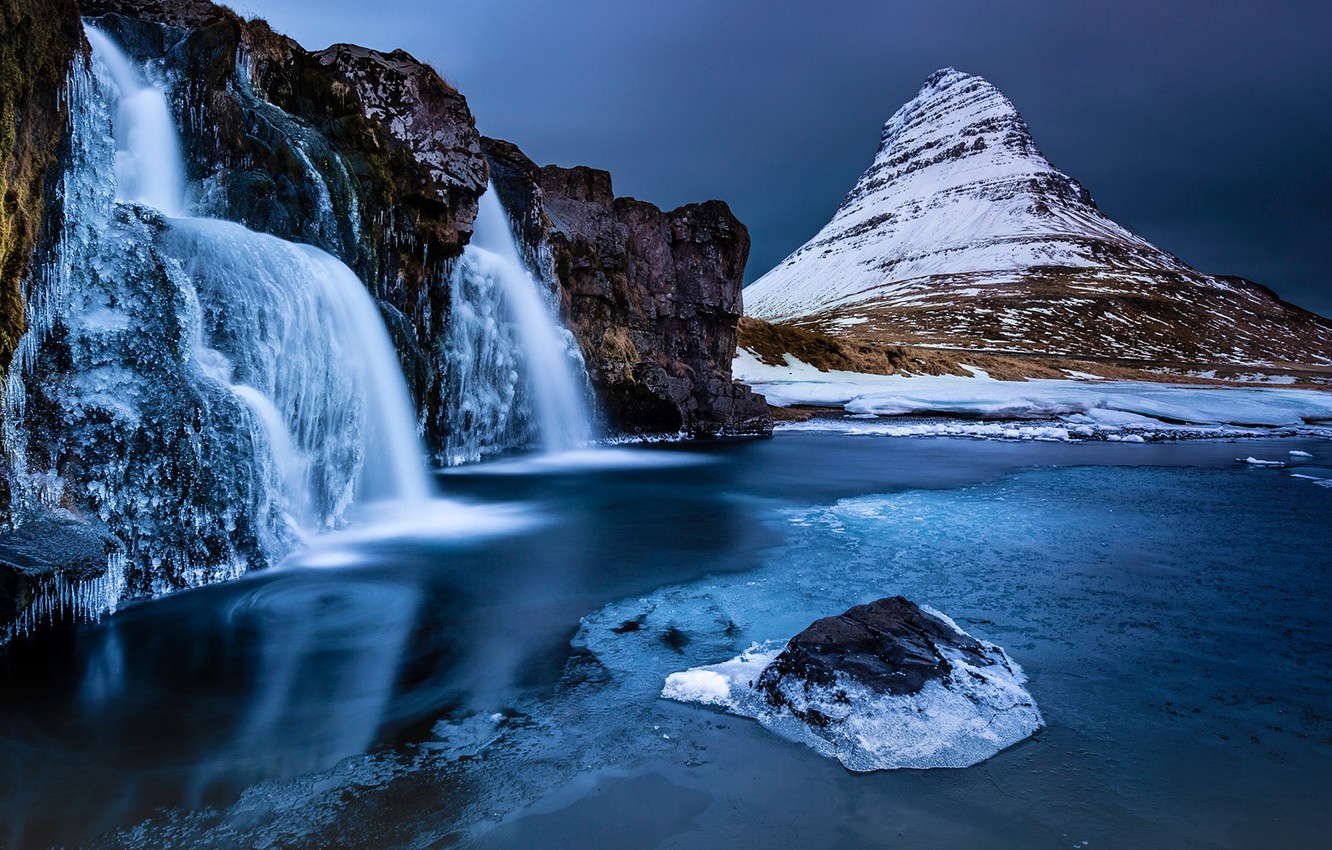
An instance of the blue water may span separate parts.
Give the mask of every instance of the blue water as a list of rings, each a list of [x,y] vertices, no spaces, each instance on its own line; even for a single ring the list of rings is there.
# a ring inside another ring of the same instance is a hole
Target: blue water
[[[685,465],[496,475],[484,467],[444,477],[451,494],[522,514],[532,524],[509,535],[476,540],[366,539],[343,546],[335,568],[296,567],[131,608],[95,626],[51,631],[10,651],[0,705],[0,790],[11,845],[367,847],[421,846],[534,847],[1321,847],[1332,832],[1332,602],[1332,490],[1278,469],[1245,468],[1234,457],[1286,458],[1291,448],[1319,455],[1296,471],[1326,477],[1332,443],[1044,444],[786,434],[770,441],[661,449]],[[742,718],[655,698],[667,673],[729,658],[755,640],[786,638],[818,617],[897,592],[946,612],[972,633],[1002,645],[1023,667],[1049,728],[976,768],[857,775]]]

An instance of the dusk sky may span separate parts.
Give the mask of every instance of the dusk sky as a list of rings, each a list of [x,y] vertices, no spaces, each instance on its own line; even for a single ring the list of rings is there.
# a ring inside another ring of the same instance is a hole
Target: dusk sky
[[[872,159],[883,123],[937,67],[950,66],[988,78],[1014,101],[1049,160],[1089,188],[1104,213],[1204,271],[1244,275],[1311,309],[1332,317],[1332,274],[1325,256],[1332,239],[1332,62],[1328,53],[1332,5],[1325,2],[1120,2],[1110,3],[960,2],[769,2],[575,0],[557,4],[407,0],[237,0],[237,12],[261,16],[311,49],[346,41],[386,50],[400,47],[433,64],[467,96],[482,133],[512,140],[538,163],[586,164],[611,170],[616,191],[668,207],[715,197],[728,201],[754,238],[747,280],[758,277],[818,231]]]

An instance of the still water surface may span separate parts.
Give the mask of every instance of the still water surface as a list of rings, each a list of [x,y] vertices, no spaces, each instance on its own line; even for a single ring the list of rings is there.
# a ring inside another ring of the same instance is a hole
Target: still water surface
[[[1332,832],[1332,555],[1332,490],[1278,469],[1242,468],[1235,457],[1314,453],[1300,473],[1331,477],[1332,443],[1300,441],[1161,445],[1022,443],[795,434],[759,442],[626,451],[598,459],[472,467],[440,476],[440,489],[514,528],[442,539],[411,522],[390,533],[331,537],[265,575],[130,607],[99,624],[48,631],[11,647],[0,672],[0,844],[137,846],[820,847],[1321,847]],[[856,775],[743,719],[655,698],[668,672],[728,658],[754,641],[788,637],[815,618],[894,592],[940,609],[1023,663],[1049,728],[974,769]]]

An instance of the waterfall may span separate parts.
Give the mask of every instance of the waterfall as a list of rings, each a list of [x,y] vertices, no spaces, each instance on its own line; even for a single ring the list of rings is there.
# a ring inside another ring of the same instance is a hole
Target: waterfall
[[[414,413],[398,360],[374,299],[352,270],[325,251],[248,230],[233,222],[187,217],[182,149],[166,93],[105,34],[89,26],[93,72],[75,65],[69,83],[70,144],[60,195],[62,219],[58,238],[39,259],[28,291],[28,333],[20,343],[6,386],[5,448],[14,472],[14,515],[52,505],[75,506],[100,520],[123,543],[124,593],[152,595],[229,578],[284,557],[304,536],[344,524],[351,506],[380,501],[425,503],[430,491]]]
[[[487,454],[535,444],[547,453],[566,451],[585,445],[591,437],[586,381],[581,354],[574,336],[556,322],[556,313],[537,278],[524,264],[510,222],[492,185],[481,197],[473,233],[452,279],[452,312],[446,341],[451,430],[445,450],[445,462],[454,463],[477,460]]]
[[[148,82],[144,73],[132,63],[110,36],[93,26],[85,26],[85,33],[96,59],[115,88],[115,109],[112,126],[117,149],[115,164],[117,198],[146,204],[169,216],[182,215],[185,184],[185,171],[178,134],[165,92],[161,86]]]
[[[303,523],[327,524],[338,519],[358,494],[366,499],[424,501],[429,491],[408,391],[388,333],[367,288],[345,264],[315,247],[290,243],[225,221],[182,217],[185,171],[178,134],[164,89],[148,83],[111,37],[91,26],[87,28],[94,55],[118,90],[113,120],[118,197],[143,203],[173,217],[162,244],[181,264],[194,286],[205,317],[197,356],[206,373],[227,385],[253,411],[281,473],[291,513]],[[360,469],[360,481],[350,480],[346,471]]]
[[[306,524],[325,525],[341,516],[354,499],[423,501],[430,497],[413,410],[393,346],[368,289],[347,266],[322,250],[257,233],[234,223],[209,219],[175,219],[160,241],[164,249],[178,260],[198,293],[202,313],[201,346],[197,356],[210,376],[224,383],[250,407],[264,429],[293,508],[304,508]]]

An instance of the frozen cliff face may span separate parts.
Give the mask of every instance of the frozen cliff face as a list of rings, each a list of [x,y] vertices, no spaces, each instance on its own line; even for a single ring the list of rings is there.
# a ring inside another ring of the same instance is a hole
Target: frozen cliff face
[[[82,580],[104,592],[95,600],[81,590],[67,595],[78,604],[53,606],[40,595],[66,594],[58,575],[38,597],[37,604],[89,616],[113,608],[122,595],[145,595],[227,578],[283,554],[292,538],[269,478],[277,474],[256,442],[254,421],[239,398],[201,372],[192,356],[199,343],[199,302],[189,280],[158,244],[167,221],[149,207],[115,202],[115,167],[105,84],[76,66],[69,83],[70,122],[68,163],[56,192],[63,213],[59,238],[41,258],[28,293],[30,328],[20,344],[6,386],[5,447],[12,470],[13,510],[19,525],[54,508],[66,508],[103,524],[125,549],[109,561],[107,575]]]
[[[773,321],[805,323],[825,331],[898,342],[1100,357],[1231,361],[1302,360],[1332,363],[1332,324],[1278,300],[1269,290],[1243,280],[1204,275],[1103,216],[1080,183],[1054,168],[1036,147],[1030,131],[1012,103],[988,81],[947,68],[932,75],[917,95],[886,123],[875,159],[828,223],[814,238],[744,291],[748,314]]]
[[[0,82],[0,99],[4,130],[0,134],[0,368],[6,367],[25,328],[22,284],[41,233],[45,211],[48,170],[57,163],[58,147],[64,131],[65,105],[60,96],[69,67],[80,47],[82,37],[75,0],[14,0],[6,3],[0,19],[0,60],[5,70]]]
[[[614,196],[608,172],[582,167],[537,166],[511,143],[485,139],[494,183],[534,264],[549,262],[559,286],[564,317],[580,344],[599,405],[613,430],[636,432],[688,432],[707,435],[762,433],[772,428],[763,399],[732,380],[731,367],[741,310],[740,288],[749,248],[749,233],[722,201],[692,204],[667,212],[642,201]]]
[[[0,537],[0,591],[17,576],[15,625],[0,620],[0,641],[11,627],[28,628],[34,616],[100,614],[123,598],[159,594],[224,579],[276,562],[306,535],[342,525],[354,501],[425,502],[429,491],[413,413],[393,346],[374,299],[349,267],[319,248],[260,233],[233,222],[180,215],[185,170],[164,86],[150,64],[135,64],[105,32],[88,27],[94,62],[73,64],[66,94],[70,115],[62,180],[53,193],[56,230],[29,282],[26,332],[7,377],[4,420],[14,531]],[[92,550],[107,540],[101,576],[80,565],[5,560],[16,535],[50,523],[61,511],[84,525]]]

